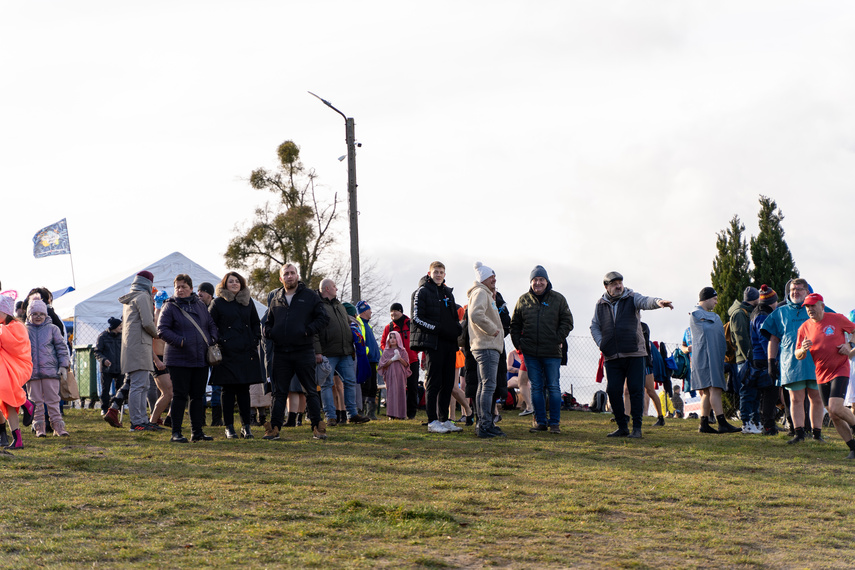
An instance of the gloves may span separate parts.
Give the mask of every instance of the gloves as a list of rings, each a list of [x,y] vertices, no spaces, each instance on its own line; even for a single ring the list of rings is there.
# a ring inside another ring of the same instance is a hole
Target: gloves
[[[157,309],[161,309],[163,304],[170,296],[164,291],[160,291],[154,296],[155,308]]]
[[[768,366],[768,371],[769,375],[773,381],[777,381],[779,378],[779,373],[778,358],[769,358],[767,366]]]
[[[67,368],[63,367],[59,369],[59,373],[61,381],[64,382],[67,380],[68,370]]]

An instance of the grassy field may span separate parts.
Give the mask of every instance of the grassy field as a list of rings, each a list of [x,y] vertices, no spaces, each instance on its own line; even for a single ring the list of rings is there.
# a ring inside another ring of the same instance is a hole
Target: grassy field
[[[605,439],[612,427],[606,415],[577,412],[563,414],[562,434],[528,433],[529,423],[508,411],[502,424],[508,439],[478,440],[470,427],[461,434],[429,435],[419,422],[380,422],[331,428],[328,442],[311,441],[308,428],[284,429],[282,441],[225,440],[220,428],[207,428],[217,439],[211,443],[169,444],[167,432],[137,434],[109,427],[95,410],[67,410],[70,438],[37,439],[25,433],[25,449],[0,457],[0,475],[5,493],[0,561],[2,568],[57,567],[145,568],[158,567],[478,568],[485,567],[524,568],[851,568],[855,559],[853,464],[845,459],[848,450],[832,430],[825,430],[828,442],[787,446],[785,436],[698,435],[696,420],[668,420],[665,428],[645,428],[642,441]]]

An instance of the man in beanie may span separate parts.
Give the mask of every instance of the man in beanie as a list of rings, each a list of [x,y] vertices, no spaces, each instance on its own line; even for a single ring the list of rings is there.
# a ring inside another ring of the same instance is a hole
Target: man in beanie
[[[404,314],[403,304],[395,302],[391,305],[390,310],[391,321],[384,329],[381,341],[381,346],[385,346],[390,332],[395,332],[399,333],[408,356],[411,373],[407,378],[406,396],[407,400],[407,419],[414,420],[418,407],[419,360],[417,353],[410,348],[410,338],[411,322],[409,317]]]
[[[467,291],[468,303],[468,329],[471,353],[477,364],[478,386],[475,401],[476,412],[478,417],[477,434],[478,438],[489,438],[506,435],[495,426],[492,412],[493,404],[493,396],[496,389],[499,363],[504,347],[503,327],[496,301],[496,278],[494,270],[477,261],[474,265],[476,277],[475,284]]]
[[[426,407],[429,433],[445,433],[463,431],[448,418],[449,406],[455,381],[456,371],[455,366],[458,347],[457,341],[462,331],[452,290],[445,282],[446,269],[443,263],[434,260],[429,267],[428,274],[421,277],[417,289],[411,296],[413,330],[411,338],[411,347],[415,350],[425,352],[425,373]]]
[[[530,289],[518,299],[511,320],[511,337],[514,347],[523,354],[531,386],[533,407],[535,412],[531,432],[549,431],[553,433],[560,433],[560,419],[561,397],[559,368],[567,335],[573,330],[573,317],[565,298],[553,289],[546,270],[538,264],[530,273]],[[549,418],[547,414],[544,390],[549,400]]]
[[[838,433],[850,449],[847,459],[855,459],[855,441],[852,436],[855,431],[855,416],[844,403],[849,381],[850,367],[849,360],[855,356],[855,349],[849,339],[849,335],[855,332],[855,324],[842,314],[826,312],[823,297],[815,292],[805,297],[804,306],[810,319],[801,325],[798,331],[795,357],[801,361],[810,352],[816,367],[817,381],[823,402]]]
[[[157,337],[157,329],[154,320],[154,309],[152,297],[153,275],[150,271],[141,271],[135,277],[130,287],[130,292],[119,298],[119,302],[123,305],[121,357],[121,372],[126,375],[126,382],[129,386],[128,402],[132,431],[157,431],[159,427],[149,423],[146,411],[146,397],[153,365],[152,339]],[[114,402],[103,418],[114,427],[121,427],[118,418],[118,408]]]
[[[101,377],[100,386],[100,393],[102,416],[105,415],[110,406],[111,386],[115,383],[116,392],[121,388],[123,375],[121,371],[122,323],[121,319],[109,317],[107,329],[99,334],[94,351],[95,356],[100,364]]]
[[[742,302],[737,298],[728,310],[729,322],[729,330],[732,342],[736,349],[735,361],[736,371],[732,375],[734,382],[734,388],[739,397],[740,418],[743,423],[742,431],[746,434],[761,434],[757,388],[750,381],[749,372],[752,349],[750,331],[750,315],[759,302],[760,293],[756,288],[749,286],[744,290]]]
[[[377,396],[377,368],[383,351],[378,344],[372,327],[369,322],[373,314],[370,304],[363,300],[356,304],[356,309],[358,313],[357,320],[364,339],[370,367],[370,374],[362,386],[363,408],[367,417],[372,420],[376,420]]]
[[[644,399],[645,367],[648,346],[643,333],[640,311],[668,307],[673,310],[672,302],[661,298],[644,296],[623,286],[623,276],[615,270],[604,275],[603,283],[606,291],[596,303],[594,316],[590,328],[593,339],[603,354],[607,383],[607,392],[618,429],[607,436],[641,438],[641,431]],[[629,393],[633,430],[629,432],[623,397],[625,383]],[[655,425],[664,426],[664,417],[660,415]]]
[[[717,292],[711,287],[705,287],[700,291],[698,304],[690,315],[691,345],[692,354],[691,363],[692,388],[700,392],[702,411],[699,433],[723,433],[740,432],[740,429],[728,423],[725,418],[722,403],[722,394],[726,388],[726,383],[724,371],[726,344],[723,325],[720,318],[713,310],[718,301]],[[709,426],[710,410],[714,410],[718,425],[718,430]]]
[[[751,315],[750,332],[752,348],[748,381],[758,391],[758,401],[763,430],[761,435],[777,435],[776,418],[779,389],[768,373],[768,341],[761,331],[763,324],[769,315],[775,310],[778,299],[776,292],[765,284],[759,290],[758,303]]]

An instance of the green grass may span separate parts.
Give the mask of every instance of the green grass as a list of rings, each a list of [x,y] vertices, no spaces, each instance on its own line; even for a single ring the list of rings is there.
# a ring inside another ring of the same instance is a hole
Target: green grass
[[[825,429],[827,444],[786,445],[786,437],[697,434],[695,420],[666,420],[666,428],[645,428],[642,441],[606,439],[609,415],[573,412],[563,414],[562,435],[528,433],[528,422],[507,411],[502,425],[508,439],[478,440],[470,427],[461,434],[429,435],[419,422],[372,422],[365,425],[330,428],[328,442],[313,441],[308,428],[284,429],[282,441],[225,440],[220,428],[208,428],[215,442],[181,445],[168,443],[168,432],[137,434],[109,427],[95,410],[67,410],[70,438],[38,439],[26,432],[24,450],[0,457],[0,478],[7,497],[3,509],[4,532],[0,547],[0,567],[117,567],[482,568],[698,568],[849,568],[855,555],[852,537],[855,506],[852,496],[855,464],[845,459],[848,450],[832,430]]]

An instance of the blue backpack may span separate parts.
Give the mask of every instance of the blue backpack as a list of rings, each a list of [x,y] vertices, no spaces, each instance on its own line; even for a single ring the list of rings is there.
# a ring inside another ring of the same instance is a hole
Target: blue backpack
[[[673,361],[674,367],[672,374],[672,377],[678,379],[684,379],[688,376],[690,368],[690,361],[688,356],[678,347],[672,354],[669,360]]]

